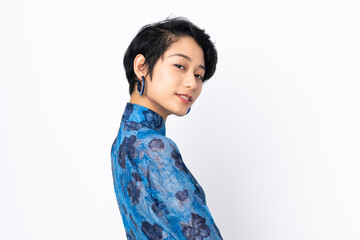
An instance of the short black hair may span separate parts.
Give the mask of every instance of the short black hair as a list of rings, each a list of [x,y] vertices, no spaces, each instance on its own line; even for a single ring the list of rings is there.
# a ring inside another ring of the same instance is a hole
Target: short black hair
[[[205,68],[205,74],[202,81],[204,82],[212,77],[216,70],[217,58],[217,51],[213,43],[210,39],[210,36],[202,29],[201,29],[184,17],[174,17],[172,18],[168,18],[162,21],[146,25],[142,27],[134,38],[125,52],[123,62],[126,73],[126,76],[129,83],[129,93],[132,94],[136,81],[139,81],[134,71],[134,65],[133,67],[134,60],[137,54],[142,54],[145,58],[144,66],[148,66],[148,71],[151,79],[154,66],[157,61],[173,43],[177,42],[181,37],[188,36],[193,38],[202,49],[204,54]]]

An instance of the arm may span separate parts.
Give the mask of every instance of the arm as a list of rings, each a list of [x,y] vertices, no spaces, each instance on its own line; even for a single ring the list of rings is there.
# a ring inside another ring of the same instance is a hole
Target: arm
[[[172,227],[168,230],[176,234],[181,239],[187,239],[218,240],[222,239],[221,235],[216,225],[206,204],[205,194],[202,188],[185,165],[182,160],[180,153],[175,143],[168,138],[164,139],[154,139],[149,143],[149,147],[146,153],[147,158],[147,175],[150,187],[150,193],[156,202],[152,206],[153,210],[159,218],[161,218]]]

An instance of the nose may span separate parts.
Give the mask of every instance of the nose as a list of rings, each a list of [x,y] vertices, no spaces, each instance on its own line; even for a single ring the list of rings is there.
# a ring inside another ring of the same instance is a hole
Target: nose
[[[192,90],[196,90],[198,86],[197,86],[198,84],[196,80],[194,75],[192,73],[188,73],[190,74],[187,74],[185,79],[184,81],[184,85]]]

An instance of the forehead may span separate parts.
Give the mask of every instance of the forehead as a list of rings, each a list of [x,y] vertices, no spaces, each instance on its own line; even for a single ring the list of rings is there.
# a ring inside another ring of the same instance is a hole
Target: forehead
[[[190,57],[192,61],[196,64],[204,64],[204,56],[202,48],[200,47],[192,37],[186,37],[188,36],[179,38],[179,40],[172,44],[170,46],[164,54],[165,59],[174,54],[182,54]]]

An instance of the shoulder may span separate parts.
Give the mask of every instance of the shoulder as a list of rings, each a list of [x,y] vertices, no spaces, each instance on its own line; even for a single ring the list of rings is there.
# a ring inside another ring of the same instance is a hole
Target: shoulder
[[[183,174],[189,174],[189,170],[184,163],[180,152],[175,142],[169,138],[162,135],[149,135],[147,138],[142,140],[141,144],[141,148],[144,153],[144,156],[146,159],[147,166],[150,171],[153,170],[166,169],[166,171],[182,173]]]
[[[148,135],[138,138],[138,145],[143,149],[148,151],[148,153],[154,153],[152,154],[174,151],[178,152],[179,150],[177,146],[174,141],[173,141],[169,138],[165,136],[157,134],[146,134]]]

